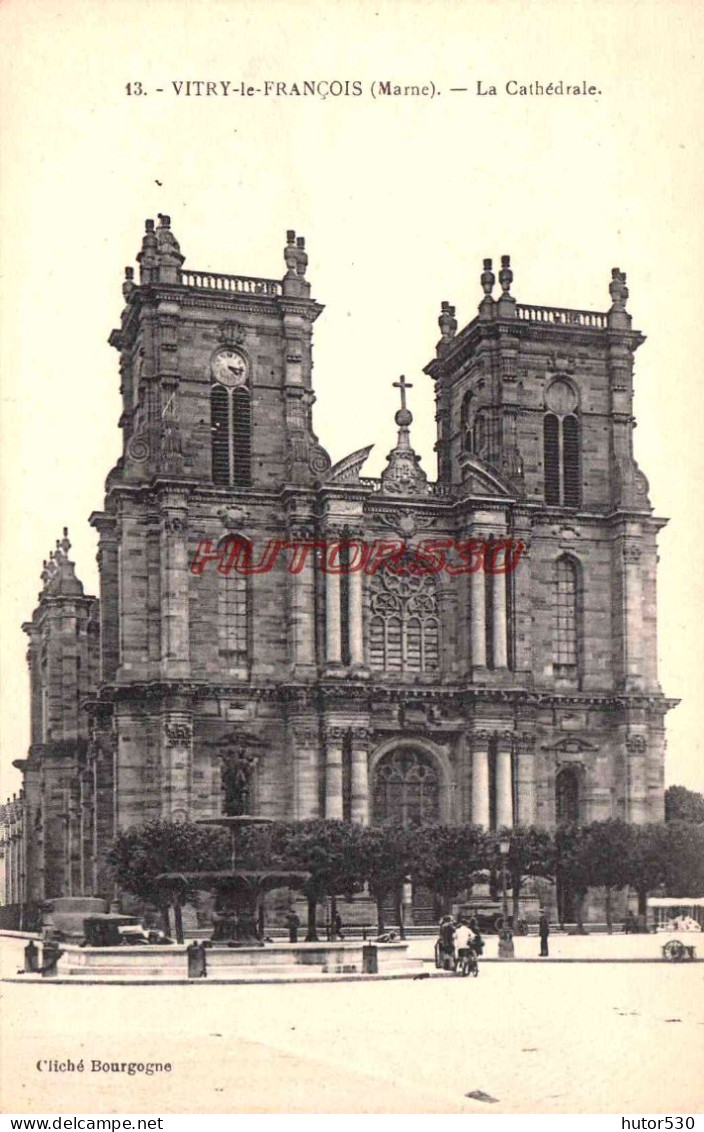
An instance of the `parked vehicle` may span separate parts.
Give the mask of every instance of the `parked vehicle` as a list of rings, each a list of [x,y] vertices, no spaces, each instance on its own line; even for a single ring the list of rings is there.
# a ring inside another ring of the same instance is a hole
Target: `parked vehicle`
[[[169,944],[174,942],[161,931],[145,930],[136,917],[107,913],[88,917],[84,921],[84,941],[80,946],[97,947],[110,947],[126,945],[142,945]]]

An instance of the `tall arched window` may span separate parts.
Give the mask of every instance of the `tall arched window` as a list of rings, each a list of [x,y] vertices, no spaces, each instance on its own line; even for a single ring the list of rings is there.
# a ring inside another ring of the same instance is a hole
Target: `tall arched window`
[[[563,460],[563,500],[566,507],[579,507],[580,499],[579,435],[578,421],[576,415],[568,415],[562,420]]]
[[[546,406],[548,410],[545,414],[543,424],[543,442],[545,489],[545,499],[548,504],[578,507],[580,503],[581,487],[579,424],[577,413],[577,395],[571,384],[565,380],[557,379],[546,390]]]
[[[216,382],[211,389],[212,474],[214,483],[238,486],[249,486],[251,482],[251,399],[249,389],[242,386],[233,389]]]
[[[391,823],[406,826],[414,826],[437,823],[440,818],[440,785],[438,773],[433,761],[424,751],[413,748],[401,748],[388,753],[379,761],[374,776],[373,801],[373,820],[375,824]]]
[[[569,556],[562,556],[555,564],[553,585],[554,589],[553,602],[553,671],[556,676],[575,678],[578,673],[579,647],[578,586],[578,569],[576,564]]]
[[[580,802],[579,779],[577,768],[572,767],[564,767],[557,773],[555,786],[556,818],[557,823],[578,822],[580,818]]]
[[[472,449],[479,457],[490,460],[489,445],[489,435],[487,413],[481,409],[476,412],[472,429]]]
[[[545,501],[551,505],[559,505],[561,501],[560,480],[560,452],[559,437],[560,427],[559,420],[552,412],[545,415],[543,423],[544,435],[543,441],[544,449]]]
[[[473,452],[473,433],[471,423],[471,405],[473,397],[472,391],[467,391],[464,395],[461,403],[460,414],[460,425],[462,450],[468,452]]]
[[[242,668],[248,663],[250,647],[250,600],[249,589],[251,578],[238,572],[233,567],[226,575],[216,571],[218,591],[217,596],[217,626],[219,655],[227,668]],[[227,559],[234,538],[241,544],[244,540],[239,536],[227,536],[218,546],[223,552],[223,561]]]
[[[371,614],[370,623],[370,667],[379,671],[406,673],[436,671],[439,667],[439,621],[435,580],[433,575],[396,574],[390,567],[381,569],[371,578],[370,591]]]

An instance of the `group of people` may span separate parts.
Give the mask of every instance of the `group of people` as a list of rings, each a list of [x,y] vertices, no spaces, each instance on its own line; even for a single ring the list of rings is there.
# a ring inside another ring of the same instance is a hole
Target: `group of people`
[[[439,935],[441,948],[445,955],[453,957],[456,962],[462,951],[471,950],[476,956],[481,955],[484,945],[476,919],[461,916],[455,921],[451,915],[445,915],[441,919],[439,927]]]
[[[482,954],[484,945],[479,929],[476,917],[467,918],[460,915],[456,921],[451,915],[446,915],[441,918],[439,929],[439,946],[444,955],[451,956],[457,959],[461,950],[469,948],[478,956]],[[549,957],[548,941],[550,930],[548,917],[545,910],[541,910],[538,926],[538,932],[540,939],[540,957]],[[511,933],[510,926],[506,931],[510,939]]]

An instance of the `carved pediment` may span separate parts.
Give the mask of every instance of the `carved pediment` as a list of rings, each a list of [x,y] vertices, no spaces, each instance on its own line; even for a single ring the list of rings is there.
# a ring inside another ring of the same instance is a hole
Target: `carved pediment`
[[[598,749],[595,745],[577,737],[573,736],[567,736],[552,744],[547,744],[543,746],[543,750],[551,751],[558,755],[578,755],[588,752],[592,752]]]
[[[402,729],[409,730],[421,729],[440,722],[440,714],[437,708],[432,705],[421,702],[412,701],[402,705],[399,709],[399,724]]]
[[[237,752],[260,751],[265,745],[264,741],[257,735],[240,730],[236,730],[231,726],[221,723],[216,730],[220,732],[204,740],[204,745],[214,750],[216,754],[222,754],[230,751]]]

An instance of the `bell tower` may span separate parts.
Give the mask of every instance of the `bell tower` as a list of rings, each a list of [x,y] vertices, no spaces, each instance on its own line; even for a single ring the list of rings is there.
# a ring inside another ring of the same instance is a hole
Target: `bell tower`
[[[283,482],[312,483],[330,464],[312,431],[312,324],[323,309],[310,295],[304,238],[289,230],[284,255],[287,270],[282,280],[188,270],[168,217],[160,214],[157,225],[147,219],[138,261],[139,284],[131,267],[124,269],[122,325],[111,333],[109,343],[119,351],[123,408],[120,424],[124,439],[123,454],[109,482],[148,482],[156,475],[207,482],[226,487],[279,487]]]
[[[331,463],[312,430],[312,326],[323,308],[311,295],[305,239],[288,230],[284,249],[285,273],[280,279],[188,269],[168,216],[160,215],[157,223],[147,220],[135,270],[125,270],[121,321],[108,340],[120,355],[123,453],[107,478],[105,504],[90,520],[100,533],[102,684],[102,747],[114,753],[118,826],[161,817],[209,815],[221,788],[199,789],[197,777],[220,774],[208,726],[198,734],[196,688],[207,685],[239,692],[250,681],[274,679],[289,665],[299,617],[291,577],[280,568],[260,577],[255,604],[251,579],[212,567],[201,575],[189,568],[198,545],[212,546],[215,559],[226,537],[236,535],[255,548],[293,533],[293,524],[306,525],[314,513],[313,489]],[[215,715],[232,709],[217,698],[209,709]]]
[[[633,355],[645,338],[632,328],[625,273],[614,267],[610,284],[611,307],[604,313],[518,303],[511,292],[514,277],[509,255],[502,255],[498,277],[500,293],[494,298],[496,279],[491,259],[484,259],[480,282],[484,293],[475,318],[458,333],[454,306],[443,301],[438,321],[441,332],[435,359],[424,369],[435,381],[439,481],[461,490],[483,473],[498,474],[516,498],[574,512],[585,509],[606,512],[619,507],[650,510],[647,483],[633,455]]]

